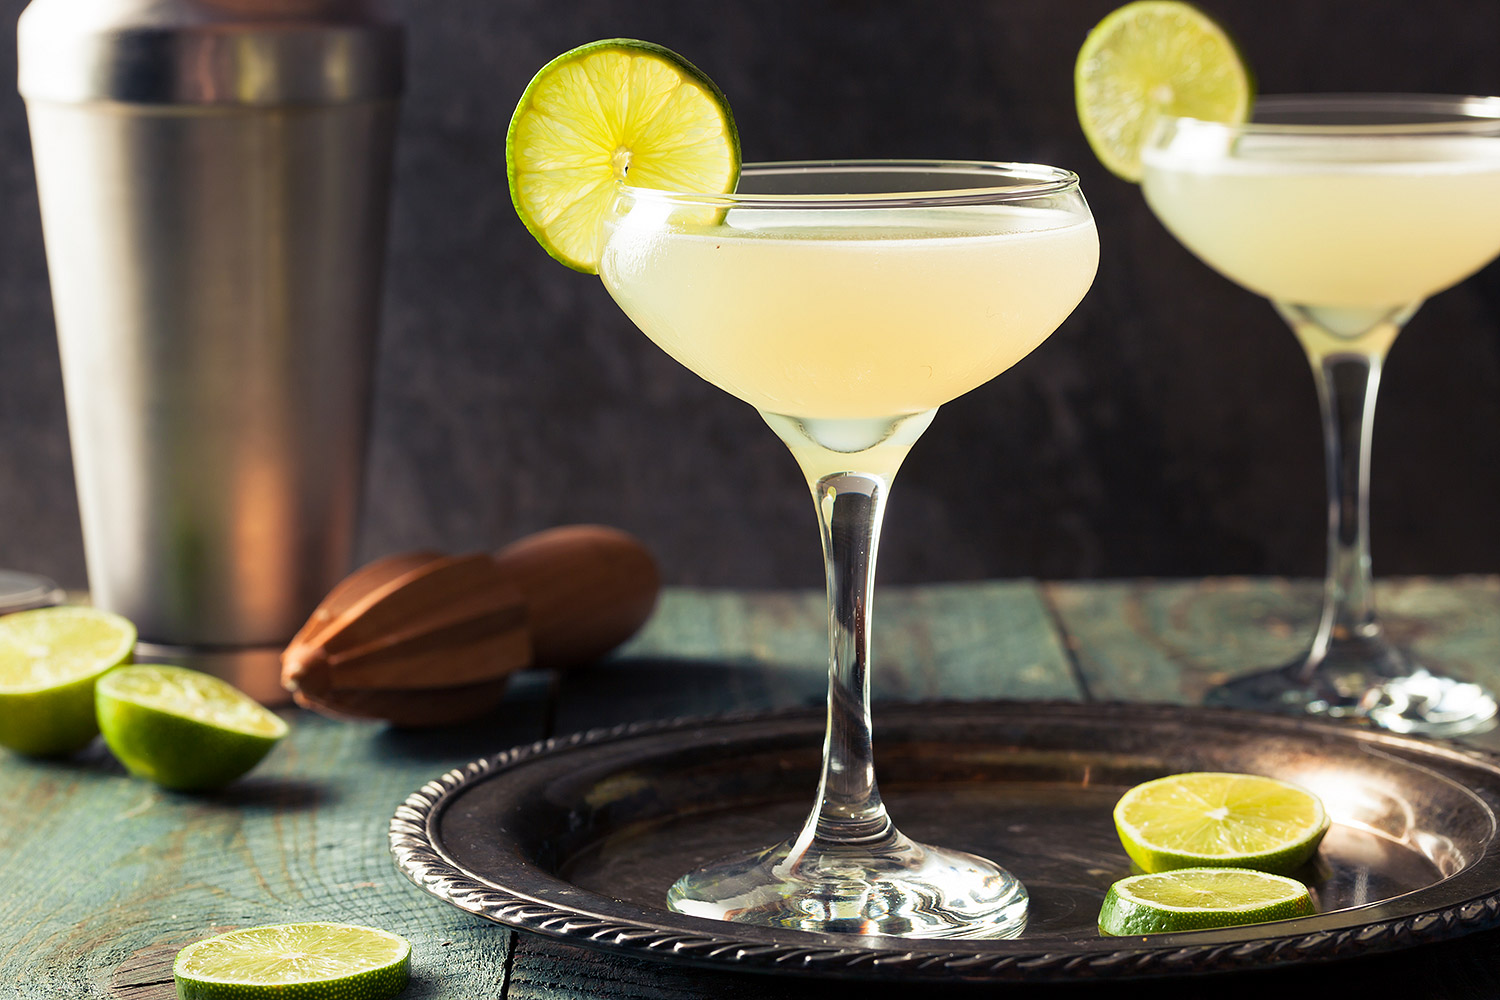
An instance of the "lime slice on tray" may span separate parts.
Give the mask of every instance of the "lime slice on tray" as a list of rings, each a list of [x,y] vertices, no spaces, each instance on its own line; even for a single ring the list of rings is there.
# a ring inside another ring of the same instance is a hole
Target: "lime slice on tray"
[[[283,720],[231,685],[215,677],[181,667],[158,665],[140,665],[121,668],[102,677],[95,691],[99,727],[111,751],[130,772],[172,789],[197,790],[224,786],[254,767],[288,730]]]
[[[614,196],[616,182],[627,177],[633,186],[699,193],[732,192],[740,171],[740,149],[736,128],[725,97],[706,75],[678,54],[653,43],[619,38],[593,42],[568,51],[543,67],[526,88],[513,115],[507,135],[507,170],[512,200],[523,223],[554,258],[581,272],[598,273],[600,223]]]
[[[1314,914],[1315,908],[1306,886],[1294,879],[1255,870],[1238,868],[1190,868],[1165,873],[1137,875],[1115,882],[1107,892],[1098,917],[1099,932],[1113,936],[1186,931],[1287,919]]]
[[[179,1000],[259,1000],[263,998],[300,998],[304,1000],[378,1000],[398,995],[408,983],[411,946],[404,938],[375,928],[334,923],[309,922],[240,929],[186,946],[177,955],[173,969]]]
[[[127,619],[95,608],[63,606],[20,612],[0,617],[0,745],[28,755],[55,755],[73,752],[88,744],[99,731],[95,716],[94,689],[97,679],[109,669],[130,661],[137,637],[135,628]]]
[[[1141,784],[1124,793],[1112,812],[1117,832],[1128,855],[1145,873],[1204,866],[1243,867],[1284,874],[1294,871],[1311,859],[1331,822],[1318,797],[1294,785],[1264,776],[1216,772],[1194,772],[1170,776]]]
[[[1136,0],[1108,14],[1087,36],[1075,64],[1075,97],[1081,128],[1100,162],[1115,174],[1134,183],[1142,177],[1140,153],[1156,117],[1163,113],[1212,121],[1241,122],[1248,116],[1254,97],[1254,82],[1232,39],[1215,21],[1190,4],[1169,0]]]

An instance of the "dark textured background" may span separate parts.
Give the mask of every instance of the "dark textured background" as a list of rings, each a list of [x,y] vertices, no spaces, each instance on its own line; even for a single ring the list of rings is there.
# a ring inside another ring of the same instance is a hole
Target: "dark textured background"
[[[723,585],[820,585],[813,511],[792,460],[752,410],[681,370],[634,330],[595,281],[555,265],[532,241],[511,211],[504,180],[504,127],[530,74],[558,51],[597,37],[632,34],[677,48],[709,73],[732,98],[747,160],[871,156],[1040,160],[1077,169],[1098,220],[1103,253],[1095,288],[1062,330],[1005,376],[945,407],[900,474],[883,543],[882,579],[891,582],[1014,576],[1075,577],[1223,573],[1320,574],[1323,554],[1322,462],[1313,384],[1297,345],[1266,304],[1208,271],[1164,233],[1133,188],[1105,174],[1085,148],[1072,108],[1071,66],[1080,41],[1115,0],[1000,0],[897,2],[862,0],[408,0],[394,5],[409,26],[409,88],[403,119],[362,542],[364,556],[421,545],[463,550],[495,545],[556,522],[605,521],[638,533],[657,551],[669,582]],[[1374,550],[1379,573],[1500,572],[1500,266],[1425,305],[1392,352],[1380,403],[1374,465]],[[13,24],[24,0],[0,0],[6,43],[0,46],[0,161],[0,563],[83,584],[82,553],[23,106],[14,93]],[[1266,92],[1364,90],[1500,94],[1500,4],[1492,0],[1204,0],[1241,41]]]

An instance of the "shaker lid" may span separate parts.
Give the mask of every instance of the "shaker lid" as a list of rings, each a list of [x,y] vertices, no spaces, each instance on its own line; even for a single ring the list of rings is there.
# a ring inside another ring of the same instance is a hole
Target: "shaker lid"
[[[269,106],[330,104],[396,99],[402,89],[402,33],[399,26],[372,16],[364,0],[32,0],[18,22],[18,88],[26,100],[71,103],[110,101],[141,104]]]

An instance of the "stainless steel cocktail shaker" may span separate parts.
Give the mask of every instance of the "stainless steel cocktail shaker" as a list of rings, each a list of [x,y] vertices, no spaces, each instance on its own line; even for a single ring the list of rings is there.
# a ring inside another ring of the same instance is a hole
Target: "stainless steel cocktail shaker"
[[[209,668],[268,701],[278,697],[276,653],[349,566],[359,501],[402,58],[400,28],[377,19],[359,0],[33,0],[19,21],[19,85],[29,116],[92,599],[136,622],[148,656]]]

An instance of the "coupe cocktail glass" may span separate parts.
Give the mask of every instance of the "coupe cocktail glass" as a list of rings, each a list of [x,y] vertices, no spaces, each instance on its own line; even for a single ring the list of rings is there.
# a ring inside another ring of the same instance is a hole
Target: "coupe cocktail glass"
[[[684,913],[796,929],[919,937],[1010,937],[1024,929],[1028,895],[1014,876],[984,858],[914,843],[894,828],[876,787],[869,702],[869,615],[878,538],[887,495],[899,465],[941,405],[1008,369],[1045,339],[1073,310],[1092,282],[1098,259],[1097,233],[1074,173],[1025,163],[848,162],[747,165],[735,195],[677,193],[622,186],[604,227],[600,275],[612,296],[645,334],[685,367],[755,407],[792,451],[811,488],[821,524],[829,601],[830,687],[822,772],[814,807],[803,829],[780,844],[683,875],[669,892],[669,906]]]
[[[1500,98],[1377,95],[1265,97],[1257,102],[1251,123],[1236,125],[1167,117],[1158,122],[1143,154],[1145,198],[1158,218],[1188,249],[1235,282],[1270,299],[1301,342],[1315,375],[1323,417],[1328,498],[1328,562],[1321,620],[1309,652],[1291,664],[1231,681],[1209,692],[1208,701],[1240,707],[1365,719],[1398,732],[1450,735],[1482,728],[1496,712],[1496,700],[1480,686],[1433,674],[1385,639],[1374,608],[1368,538],[1369,459],[1376,392],[1383,360],[1396,336],[1424,299],[1468,277],[1500,253]]]

